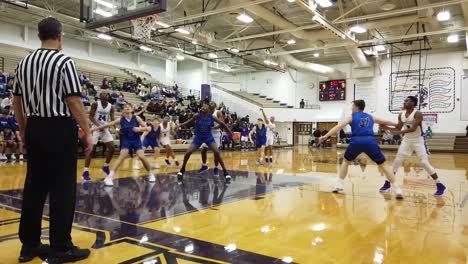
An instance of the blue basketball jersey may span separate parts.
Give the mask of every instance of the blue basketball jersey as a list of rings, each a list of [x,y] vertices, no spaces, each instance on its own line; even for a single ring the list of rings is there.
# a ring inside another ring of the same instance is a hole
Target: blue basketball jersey
[[[158,128],[156,130],[155,127],[150,123],[146,124],[150,127],[151,127],[151,131],[148,133],[147,137],[148,137],[152,139],[158,139],[160,135],[160,126],[156,127]]]
[[[0,130],[3,131],[6,126],[10,125],[10,121],[9,123],[8,118],[4,118],[2,115],[0,118]]]
[[[11,132],[9,133],[4,132],[4,139],[5,141],[9,141],[15,139],[16,137],[15,133],[13,131],[9,131]]]
[[[139,133],[134,132],[133,129],[135,127],[139,127],[139,124],[137,120],[135,115],[132,115],[132,116],[129,122],[125,117],[121,118],[120,122],[122,139],[129,140],[138,140],[140,136]]]
[[[372,116],[366,113],[362,112],[357,112],[352,114],[352,122],[351,126],[352,134],[352,138],[357,137],[374,137],[374,133],[373,129],[374,125],[374,120]]]
[[[266,134],[267,130],[266,126],[263,123],[261,128],[260,128],[257,123],[256,128],[256,136],[257,140],[259,139],[266,138]]]
[[[196,118],[195,131],[196,136],[201,137],[207,137],[212,136],[211,130],[214,125],[214,120],[212,114],[208,114],[205,118],[202,113],[199,113]]]

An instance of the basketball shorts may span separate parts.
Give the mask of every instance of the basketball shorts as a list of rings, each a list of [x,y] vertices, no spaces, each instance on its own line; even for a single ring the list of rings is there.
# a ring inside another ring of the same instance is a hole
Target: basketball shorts
[[[267,137],[266,146],[273,146],[274,144],[274,136],[270,137]]]
[[[160,141],[159,143],[163,146],[171,145],[171,141],[169,137],[161,137]]]
[[[266,146],[267,140],[267,138],[265,137],[261,137],[263,138],[257,138],[256,141],[256,147],[259,148]]]
[[[151,147],[152,149],[155,148],[159,147],[159,143],[158,143],[157,139],[148,137],[145,137],[143,143],[143,147],[146,148]]]
[[[126,139],[122,139],[120,148],[123,149],[128,149],[129,151],[132,150],[136,151],[138,150],[142,150],[142,143],[140,139],[130,140]]]
[[[195,136],[191,144],[196,146],[198,148],[204,144],[207,146],[209,146],[214,143],[216,144],[216,142],[212,135],[210,134],[209,136],[205,137],[203,137],[195,135]]]
[[[241,138],[241,142],[249,142],[249,137],[247,136],[242,136]]]
[[[397,153],[397,157],[408,157],[412,155],[414,151],[415,152],[417,157],[420,159],[426,158],[428,155],[428,151],[427,146],[423,138],[419,139],[412,140],[404,139],[403,140],[399,148]]]
[[[218,149],[220,148],[221,144],[222,135],[220,133],[216,133],[218,134],[213,133],[213,137]],[[202,144],[201,147],[204,148],[208,148],[208,145],[206,144]]]
[[[100,140],[104,143],[108,143],[114,141],[114,139],[109,130],[107,129],[103,130],[105,131],[94,131],[92,136],[93,144],[94,145],[96,145],[99,141]]]
[[[370,159],[379,165],[384,163],[386,160],[380,148],[376,142],[375,143],[375,139],[373,139],[366,142],[364,141],[351,141],[345,152],[344,157],[346,160],[351,161],[355,160],[361,153],[365,153]]]

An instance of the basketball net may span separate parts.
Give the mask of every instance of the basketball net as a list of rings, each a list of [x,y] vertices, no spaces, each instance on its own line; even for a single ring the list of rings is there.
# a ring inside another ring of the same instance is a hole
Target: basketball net
[[[141,39],[150,40],[151,38],[151,34],[158,20],[156,15],[150,15],[152,16],[142,17],[131,20],[131,21],[133,28],[133,35],[132,33],[133,38],[137,39]]]

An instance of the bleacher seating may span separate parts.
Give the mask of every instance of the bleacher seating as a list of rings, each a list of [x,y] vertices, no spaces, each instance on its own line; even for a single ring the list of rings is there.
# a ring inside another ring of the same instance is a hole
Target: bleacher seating
[[[232,91],[221,87],[217,85],[213,85],[214,88],[219,89],[223,91],[231,94],[249,102],[257,105],[263,108],[291,108],[293,107],[286,104],[263,95],[250,93],[243,91]]]
[[[468,153],[468,138],[464,136],[457,136],[455,141],[454,152],[461,153]]]

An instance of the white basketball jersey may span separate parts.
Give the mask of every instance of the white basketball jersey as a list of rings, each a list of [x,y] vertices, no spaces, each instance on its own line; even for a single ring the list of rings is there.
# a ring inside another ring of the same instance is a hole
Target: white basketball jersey
[[[107,124],[110,120],[110,115],[112,106],[109,102],[106,107],[107,108],[103,108],[101,101],[97,101],[97,107],[94,118],[95,118],[96,121],[101,125]]]
[[[271,121],[267,127],[267,134],[266,134],[268,138],[274,138],[275,135],[276,125],[273,123]]]
[[[170,123],[167,123],[167,127],[165,129],[162,122],[160,125],[160,133],[162,138],[169,138],[170,136],[171,131],[171,127]]]
[[[406,111],[404,111],[402,112],[400,117],[403,124],[403,129],[407,129],[413,127],[414,123],[414,117],[417,111],[415,108],[414,110],[407,118],[406,115]],[[422,137],[422,130],[421,126],[413,132],[407,133],[404,135],[404,139],[421,139]]]
[[[212,134],[215,135],[213,136],[220,135],[221,131],[221,129],[219,128],[213,128],[212,130]],[[214,115],[212,116],[217,118],[217,115],[219,110],[215,110],[213,114]],[[214,126],[217,126],[217,123],[215,122]]]

